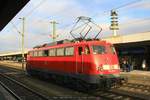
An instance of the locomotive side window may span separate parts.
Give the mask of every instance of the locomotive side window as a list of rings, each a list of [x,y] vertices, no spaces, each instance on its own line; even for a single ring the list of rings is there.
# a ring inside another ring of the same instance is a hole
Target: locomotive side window
[[[105,47],[103,46],[98,45],[94,45],[92,46],[93,54],[102,54],[106,53]]]
[[[33,52],[31,50],[29,53],[30,56],[33,56]]]
[[[64,56],[64,48],[57,48],[56,51],[57,56]]]
[[[36,51],[34,51],[33,54],[33,56],[36,56],[34,57],[38,56],[38,52]]]
[[[50,49],[49,52],[49,56],[56,56],[56,49]]]
[[[48,56],[49,55],[48,52],[49,54],[48,50],[44,50],[43,52],[43,56]]]
[[[65,50],[65,55],[68,56],[74,55],[74,47],[66,47]]]
[[[43,56],[43,51],[38,51],[38,56]]]
[[[82,47],[78,47],[78,54],[81,55],[82,55],[83,48]]]

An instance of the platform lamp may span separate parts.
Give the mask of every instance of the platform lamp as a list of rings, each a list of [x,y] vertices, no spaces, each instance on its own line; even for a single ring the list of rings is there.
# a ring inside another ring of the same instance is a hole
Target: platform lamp
[[[114,31],[113,32],[113,36],[117,36],[117,30],[119,30],[118,23],[118,15],[116,11],[115,10],[111,10],[111,21],[110,30]]]
[[[22,69],[24,72],[24,59],[25,61],[24,57],[25,59],[24,54],[24,31],[25,27],[24,29],[25,23],[25,17],[21,17],[23,18],[18,18],[22,20],[22,34],[20,31],[21,38],[22,36]]]

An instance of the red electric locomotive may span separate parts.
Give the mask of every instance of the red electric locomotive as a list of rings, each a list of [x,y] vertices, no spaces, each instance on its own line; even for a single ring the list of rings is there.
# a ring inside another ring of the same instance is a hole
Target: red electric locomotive
[[[120,73],[120,69],[117,55],[115,49],[112,44],[105,41],[95,39],[93,40],[87,40],[83,39],[79,41],[73,41],[71,42],[66,40],[60,41],[55,42],[36,47],[29,51],[28,55],[27,56],[27,64],[26,68],[28,73],[31,75],[35,75],[39,74],[41,75],[55,77],[56,79],[61,77],[62,81],[71,81],[73,85],[73,83],[77,83],[88,86],[94,86],[102,88],[106,88],[111,87],[115,84],[122,81],[121,80]]]
[[[111,85],[119,80],[120,80],[120,69],[116,52],[112,44],[108,43],[105,41],[100,41],[97,40],[93,41],[85,41],[74,43],[69,43],[59,44],[52,46],[45,45],[45,46],[37,48],[32,49],[34,50],[29,51],[27,58],[27,72],[30,74],[40,73],[42,72],[46,74],[59,76],[68,77],[73,79],[80,80],[87,83],[92,84],[102,85],[106,84],[106,83]]]

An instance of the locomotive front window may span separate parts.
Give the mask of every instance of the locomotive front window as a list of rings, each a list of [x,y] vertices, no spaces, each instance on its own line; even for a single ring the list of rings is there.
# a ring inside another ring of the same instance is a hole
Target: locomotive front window
[[[103,46],[98,45],[94,45],[92,46],[93,54],[102,54],[106,53],[105,47]]]
[[[110,46],[111,52],[111,53],[115,54],[116,53],[115,48],[116,47]]]
[[[107,53],[114,54],[116,54],[115,47],[111,45],[107,45]]]

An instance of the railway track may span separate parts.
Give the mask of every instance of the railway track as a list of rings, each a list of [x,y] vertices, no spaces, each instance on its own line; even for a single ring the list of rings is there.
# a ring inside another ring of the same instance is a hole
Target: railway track
[[[56,92],[54,89],[54,95],[53,93],[49,95],[45,94],[46,93],[41,92],[42,90],[38,92],[38,90],[39,90],[41,89],[36,89],[34,88],[38,86],[33,87],[35,86],[32,87],[32,86],[33,85],[28,86],[35,90],[39,93],[39,92],[45,95],[46,95],[49,100],[95,100],[95,97],[91,96],[90,96],[87,94],[76,91],[73,92],[76,92],[72,94],[72,91],[70,91],[66,96],[65,94],[67,93],[63,93],[62,89],[58,87],[58,91],[61,91],[62,92],[62,96],[61,97],[59,93],[57,96],[57,92],[55,96],[55,92]],[[26,86],[30,85],[27,83],[26,85],[26,82],[28,80],[29,81],[31,81],[33,77],[29,79],[28,78],[27,76],[27,79],[26,81],[25,79],[25,77],[24,77],[25,75],[24,76],[22,72],[21,74],[19,70],[16,70],[11,68],[3,67],[1,68],[0,66],[0,73],[7,77],[12,79],[13,80],[18,82],[22,84],[25,84]],[[34,77],[34,79],[39,79],[38,77]],[[42,80],[45,82],[49,82],[50,81]],[[1,77],[0,75],[0,81],[1,79],[2,75]],[[31,100],[35,100],[34,99],[31,99]],[[46,83],[42,84],[45,85],[45,84]],[[16,99],[19,100],[21,99]],[[39,99],[35,99],[36,100],[37,100]],[[32,82],[30,83],[32,84]],[[66,92],[65,90],[64,92]],[[73,95],[70,95],[71,94]]]
[[[26,86],[24,86],[22,82],[17,82],[20,80],[16,81],[16,80],[11,78],[8,74],[11,73],[12,70],[6,69],[4,69],[3,74],[0,74],[0,82],[1,80],[0,84],[1,84],[13,95],[17,97],[15,98],[19,97],[18,98],[17,100],[31,100],[29,99],[36,100],[46,100],[50,99],[59,100],[65,100],[63,99],[70,100],[74,99],[77,100],[96,100],[94,99],[99,100],[149,100],[144,98],[143,97],[136,94],[132,94],[127,92],[129,91],[125,91],[123,92],[118,89],[113,89],[109,91],[100,91],[88,94],[89,95],[86,95],[90,97],[68,97],[70,96],[66,97],[62,98],[63,97],[46,97],[40,94],[39,93],[38,91],[36,92],[31,89],[30,88],[26,90],[26,89],[21,89],[25,87],[26,88]],[[144,88],[141,86],[143,86],[148,89],[150,88],[146,85],[140,85],[139,87],[139,84],[134,85],[136,84],[126,83],[128,84],[125,84],[121,87],[138,88]],[[18,88],[16,87],[20,87],[20,89]],[[26,92],[25,94],[23,93]],[[21,83],[21,87],[20,85]]]
[[[88,93],[90,97],[92,94],[92,96],[98,98],[95,100],[150,100],[144,97],[142,96],[144,95],[140,95],[134,94],[130,92],[126,91],[122,91],[117,88],[115,88],[107,91],[95,90],[97,91],[90,91],[88,92],[83,89],[84,90],[80,90],[78,91],[83,92]],[[78,88],[77,90],[76,88],[77,92],[78,90]]]
[[[111,100],[150,100],[149,97],[150,99],[150,85],[137,84],[133,83],[124,83],[126,84],[122,84],[124,85],[119,88],[113,89],[112,89],[106,92],[102,92],[102,91],[95,94],[95,96],[100,96],[107,99],[107,98]]]
[[[124,93],[120,91],[108,90],[110,91],[99,91],[93,94],[94,96],[103,98],[105,100],[147,100],[143,98],[138,96],[133,95],[128,93]]]
[[[150,85],[137,84],[133,83],[127,83],[122,86],[126,87],[131,88],[135,90],[138,89],[139,89],[143,92],[148,93],[150,94]]]
[[[41,94],[40,94],[37,92],[28,87],[17,81],[5,75],[0,73],[0,84],[11,94],[12,94],[13,97],[17,100],[49,100],[49,98]]]

